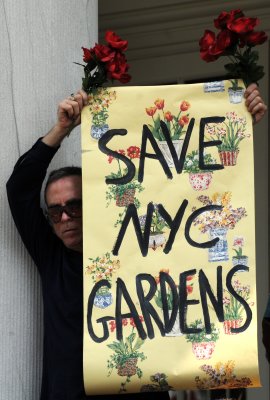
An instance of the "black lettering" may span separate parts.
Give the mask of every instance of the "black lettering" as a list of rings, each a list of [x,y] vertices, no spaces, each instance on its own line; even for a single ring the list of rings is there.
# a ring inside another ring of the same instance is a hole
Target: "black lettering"
[[[164,272],[160,272],[159,277],[160,275],[160,282],[161,298],[164,318],[165,332],[168,333],[171,331],[175,323],[179,307],[179,297],[176,285],[174,281],[170,275]],[[169,317],[169,312],[168,297],[166,285],[168,285],[171,293],[172,297],[170,304],[171,311],[171,315]],[[179,328],[180,330],[180,325]]]
[[[159,161],[162,167],[164,172],[169,179],[173,179],[172,173],[161,151],[158,146],[156,141],[147,125],[143,125],[142,137],[141,150],[139,167],[138,176],[138,180],[139,182],[143,182],[144,176],[144,170],[145,160],[146,156],[148,158],[155,159]],[[156,154],[147,153],[146,150],[147,144],[147,140],[149,140],[155,153]]]
[[[187,297],[187,285],[186,287],[187,280],[187,276],[194,275],[196,274],[196,269],[186,271],[180,274],[179,279],[179,284],[180,302],[179,306],[180,324],[180,328],[181,332],[185,334],[192,333],[198,333],[202,331],[202,329],[196,328],[189,328],[186,323],[187,309],[189,305],[198,304],[199,304],[199,300],[188,300]]]
[[[136,328],[141,339],[146,339],[146,334],[141,321],[139,315],[133,302],[127,290],[126,286],[124,282],[121,278],[117,279],[116,302],[116,307],[115,311],[116,315],[115,322],[116,320],[116,332],[117,340],[123,340],[122,322],[123,318],[132,317],[134,321]],[[122,314],[121,311],[122,298],[123,296],[131,313],[126,314]]]
[[[162,132],[168,145],[175,167],[178,174],[182,173],[183,168],[187,150],[190,140],[195,121],[195,119],[191,117],[185,136],[182,149],[180,155],[179,160],[176,151],[171,138],[170,133],[164,121],[160,121],[160,125],[162,130]]]
[[[201,269],[199,272],[199,284],[201,300],[205,325],[205,330],[207,334],[211,332],[211,324],[208,307],[207,302],[207,294],[213,306],[217,316],[220,322],[224,321],[223,300],[223,296],[222,273],[222,266],[217,266],[217,286],[216,290],[217,292],[217,299],[214,295],[212,290],[208,279],[205,274]]]
[[[178,231],[181,224],[184,213],[188,204],[188,202],[185,198],[180,206],[174,219],[172,220],[171,216],[168,213],[162,205],[163,204],[158,204],[158,211],[167,223],[171,229],[170,234],[163,251],[167,255],[170,251],[174,242],[176,234]]]
[[[106,146],[107,144],[114,136],[119,135],[123,136],[127,134],[127,130],[125,129],[112,129],[110,130],[109,130],[99,139],[98,144],[100,151],[108,155],[110,155],[124,162],[128,170],[127,174],[125,176],[118,178],[106,178],[105,180],[106,184],[114,184],[121,185],[125,184],[129,182],[134,178],[136,170],[134,165],[130,159],[119,153],[110,149]]]
[[[102,337],[98,337],[94,332],[93,326],[92,323],[92,316],[94,301],[94,299],[98,290],[103,286],[105,286],[111,288],[111,284],[105,279],[101,280],[95,284],[89,296],[87,308],[87,323],[88,331],[90,336],[95,342],[100,343],[106,340],[109,336],[109,332],[107,324],[107,322],[114,319],[114,318],[109,316],[98,319],[97,322],[102,324],[103,328],[103,335]]]
[[[132,218],[134,228],[142,255],[145,256],[148,254],[148,248],[150,232],[151,225],[153,212],[154,211],[154,207],[153,203],[149,203],[147,209],[146,220],[144,228],[144,235],[141,228],[136,207],[134,204],[129,204],[126,211],[116,242],[112,251],[113,255],[118,255],[118,252],[123,240],[126,231],[130,221]]]
[[[237,293],[233,287],[232,282],[233,275],[238,271],[241,270],[249,271],[249,267],[239,264],[232,268],[229,272],[226,278],[226,285],[228,290],[237,301],[242,305],[246,313],[246,320],[244,324],[241,327],[237,328],[231,328],[231,332],[233,333],[237,333],[244,332],[249,326],[251,322],[252,318],[252,311],[250,307],[246,301]]]
[[[150,302],[153,298],[155,294],[157,289],[157,285],[155,280],[153,276],[149,274],[144,273],[136,275],[136,283],[137,293],[145,323],[147,328],[147,333],[149,338],[152,339],[154,338],[154,332],[152,322],[150,316],[154,319],[159,329],[162,336],[165,336],[165,331],[164,326],[158,315],[158,314]],[[149,284],[149,292],[145,295],[143,290],[142,281],[147,281]]]
[[[211,117],[201,118],[200,122],[199,139],[199,168],[202,170],[219,170],[224,168],[224,166],[220,164],[207,164],[207,166],[204,162],[204,149],[208,147],[219,146],[223,142],[219,140],[209,141],[204,141],[205,126],[209,123],[221,123],[226,119],[223,117],[214,116],[216,117]]]

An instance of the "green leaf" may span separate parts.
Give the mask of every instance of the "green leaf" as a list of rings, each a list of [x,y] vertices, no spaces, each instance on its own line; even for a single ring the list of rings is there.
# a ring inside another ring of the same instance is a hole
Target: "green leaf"
[[[144,342],[144,340],[139,337],[138,337],[133,349],[135,351],[136,351],[141,347]]]
[[[153,126],[148,124],[147,127],[148,125],[148,127],[155,139],[159,140],[159,135],[158,130],[156,130]]]
[[[132,332],[134,333],[132,333],[126,338],[127,342],[127,343],[129,346],[130,350],[132,350],[132,344],[135,338],[136,334],[137,333]]]

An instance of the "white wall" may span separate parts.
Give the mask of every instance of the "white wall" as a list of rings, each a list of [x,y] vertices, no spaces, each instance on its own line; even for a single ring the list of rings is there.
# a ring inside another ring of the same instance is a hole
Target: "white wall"
[[[13,224],[9,210],[5,190],[5,184],[17,158],[31,146],[33,142],[49,130],[55,120],[57,104],[61,99],[80,88],[82,71],[73,61],[82,62],[81,46],[88,47],[97,40],[97,0],[45,0],[28,0],[20,1],[0,0],[0,32],[1,40],[0,63],[0,114],[1,118],[0,147],[1,162],[0,175],[0,246],[1,250],[0,289],[0,400],[37,400],[39,396],[41,373],[42,349],[42,312],[41,289],[38,275],[34,265],[25,250]],[[64,144],[53,162],[54,166],[80,163],[80,136],[78,128]]]

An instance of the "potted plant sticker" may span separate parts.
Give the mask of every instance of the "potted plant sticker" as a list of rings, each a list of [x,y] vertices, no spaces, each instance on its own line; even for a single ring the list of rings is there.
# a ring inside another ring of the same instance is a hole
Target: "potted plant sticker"
[[[197,198],[204,206],[211,205],[217,205],[222,206],[222,209],[205,211],[195,218],[193,222],[194,226],[198,226],[200,231],[204,233],[208,232],[210,239],[219,238],[219,240],[216,245],[208,249],[208,262],[223,261],[229,261],[227,235],[228,229],[234,229],[236,224],[244,217],[247,216],[245,208],[241,207],[233,208],[231,204],[231,192],[226,192],[224,193],[214,193],[211,198],[208,196],[202,195]]]
[[[237,104],[242,102],[245,89],[243,87],[239,86],[238,85],[238,79],[230,79],[232,86],[228,88],[229,99],[230,103]]]
[[[233,250],[235,251],[235,256],[232,257],[232,260],[233,266],[240,265],[248,266],[248,257],[245,255],[243,255],[244,239],[242,236],[239,236],[234,238],[233,246],[234,246]]]
[[[88,96],[88,102],[90,113],[91,111],[92,118],[91,135],[93,138],[98,140],[102,136],[109,130],[109,126],[106,122],[109,116],[108,109],[110,105],[116,98],[116,92],[110,90],[106,88],[101,87],[92,91]]]
[[[199,157],[198,150],[188,153],[185,159],[183,171],[186,173],[189,173],[189,181],[193,189],[197,191],[204,190],[208,189],[212,178],[212,169],[206,170],[201,170],[199,167]],[[210,164],[215,164],[216,160],[209,154],[204,154],[204,161],[205,165]]]
[[[246,138],[250,137],[250,134],[246,134],[246,128],[247,122],[245,117],[240,117],[234,112],[226,113],[225,121],[221,123],[215,124],[206,124],[206,131],[209,136],[209,140],[221,140],[222,142],[218,147],[219,154],[221,162],[224,166],[232,166],[236,165],[239,152],[239,146],[242,141]]]
[[[169,167],[172,168],[174,167],[174,163],[169,149],[163,133],[161,128],[160,121],[165,122],[167,128],[170,134],[171,139],[179,159],[183,144],[183,137],[186,132],[185,128],[189,121],[189,114],[185,112],[190,108],[190,103],[187,101],[182,101],[179,106],[179,109],[175,115],[170,111],[164,111],[165,103],[165,99],[156,99],[153,106],[146,108],[146,112],[152,119],[152,124],[147,124],[148,127],[157,141],[159,147]]]
[[[114,341],[106,346],[114,352],[110,356],[108,362],[107,360],[108,376],[110,376],[115,368],[118,375],[126,377],[125,381],[121,383],[119,393],[126,392],[126,386],[131,380],[131,376],[137,375],[140,379],[143,374],[141,369],[139,368],[137,364],[139,360],[143,361],[147,358],[140,350],[144,342],[138,335],[135,331],[135,324],[133,318],[123,319],[121,323],[125,326],[132,325],[132,332],[124,339],[118,341]],[[112,333],[116,326],[115,321],[110,321],[111,330]]]
[[[162,373],[155,373],[154,375],[150,376],[150,379],[151,383],[147,385],[143,385],[141,388],[140,392],[156,392],[173,390],[173,387],[170,386],[168,382],[168,377],[166,374]]]
[[[242,388],[252,386],[252,382],[250,378],[246,377],[238,377],[235,372],[235,360],[230,360],[225,363],[219,362],[215,366],[205,364],[199,368],[207,375],[201,379],[198,375],[195,378],[197,389],[202,390],[214,389],[223,388]]]
[[[152,215],[152,219],[151,223],[149,241],[148,247],[153,249],[154,250],[155,250],[159,247],[163,247],[166,242],[166,239],[164,235],[164,228],[168,227],[168,225],[164,219],[161,216],[158,211],[157,206],[158,205],[154,204],[154,211]],[[145,222],[146,224],[146,215],[143,215],[139,217],[140,227],[141,225],[142,232],[144,232]]]
[[[101,257],[91,258],[88,259],[92,262],[86,268],[86,274],[89,274],[91,276],[93,284],[94,284],[104,279],[111,283],[113,274],[120,268],[120,262],[118,259],[112,260],[109,252]],[[109,290],[108,286],[102,286],[97,292],[94,301],[94,305],[99,308],[105,308],[111,305],[113,301],[112,295]]]
[[[223,324],[225,334],[231,335],[236,333],[231,331],[231,328],[238,328],[241,326],[243,311],[244,313],[244,308],[242,304],[231,294],[225,289],[224,290],[223,302],[224,308],[224,316],[225,320]],[[250,306],[254,306],[254,302],[249,303],[250,297],[250,285],[243,285],[236,279],[233,284],[234,289]]]
[[[215,347],[215,343],[219,338],[219,331],[215,327],[215,326],[212,322],[211,327],[211,333],[207,334],[203,325],[201,318],[190,324],[190,328],[201,329],[201,332],[195,333],[186,334],[186,338],[187,342],[192,342],[192,350],[197,359],[210,359],[214,351]]]
[[[141,184],[138,180],[138,174],[136,169],[135,177],[129,182],[125,184],[121,185],[108,185],[106,193],[107,208],[113,199],[117,207],[126,207],[130,204],[135,204],[136,208],[140,208],[140,203],[136,196],[136,190],[139,194],[144,189]],[[119,159],[112,156],[108,156],[108,162],[111,163],[115,160],[117,161],[118,171],[114,172],[107,176],[107,178],[120,178],[127,174],[127,168],[122,168],[121,164]],[[128,156],[130,160],[139,159],[140,157],[140,148],[136,146],[129,146],[126,150],[122,149],[118,150],[120,154]],[[119,220],[117,221],[115,226],[122,221],[123,212],[119,214]]]

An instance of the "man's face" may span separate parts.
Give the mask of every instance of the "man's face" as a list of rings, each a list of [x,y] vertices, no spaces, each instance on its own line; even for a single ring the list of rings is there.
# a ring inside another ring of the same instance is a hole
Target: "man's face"
[[[51,183],[47,188],[46,195],[46,199],[48,210],[53,210],[57,208],[57,206],[63,206],[75,204],[82,200],[82,180],[80,176],[72,175],[73,176],[68,176]],[[82,252],[82,217],[77,218],[70,216],[67,212],[63,211],[59,222],[51,221],[55,233],[67,248],[80,252]]]

